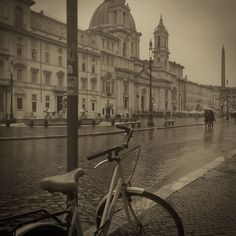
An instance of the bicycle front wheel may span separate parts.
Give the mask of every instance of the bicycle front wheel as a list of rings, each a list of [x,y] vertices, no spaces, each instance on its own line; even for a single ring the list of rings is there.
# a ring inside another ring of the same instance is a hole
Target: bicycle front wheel
[[[184,230],[183,225],[179,216],[172,206],[161,198],[151,193],[145,191],[141,194],[134,192],[127,192],[128,206],[128,210],[130,218],[129,221],[125,210],[124,203],[121,196],[118,200],[111,222],[107,222],[110,224],[109,231],[107,235],[114,236],[122,235],[123,236],[133,236],[137,235],[150,236],[163,235],[184,236]],[[105,206],[106,198],[101,205],[97,212],[97,227],[99,228],[101,221],[102,214]]]

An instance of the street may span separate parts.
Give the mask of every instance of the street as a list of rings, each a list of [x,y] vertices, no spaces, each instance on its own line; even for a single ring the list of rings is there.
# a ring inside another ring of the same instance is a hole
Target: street
[[[139,186],[154,191],[163,186],[190,173],[218,157],[226,154],[230,151],[235,148],[236,131],[234,122],[216,123],[213,130],[206,130],[203,125],[165,129],[150,130],[134,132],[130,146],[138,145],[142,145],[139,161],[132,182],[134,186]],[[1,211],[0,216],[5,216],[46,207],[54,211],[64,205],[64,199],[60,195],[54,194],[54,199],[52,200],[49,193],[40,190],[39,186],[39,182],[43,177],[64,173],[66,169],[66,138],[53,139],[46,139],[7,141],[0,141],[0,184],[1,188],[0,197],[0,205]],[[86,170],[86,176],[81,179],[79,189],[79,195],[84,222],[92,223],[94,214],[98,202],[107,190],[112,169],[109,163],[95,170],[93,167],[97,161],[90,162],[86,160],[86,155],[103,149],[121,143],[123,137],[119,134],[110,135],[79,137],[79,165]],[[130,174],[135,164],[136,158],[135,154],[124,160],[125,173]]]

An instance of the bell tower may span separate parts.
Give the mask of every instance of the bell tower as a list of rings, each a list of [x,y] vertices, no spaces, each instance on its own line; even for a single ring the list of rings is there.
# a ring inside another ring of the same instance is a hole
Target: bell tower
[[[168,40],[169,34],[165,27],[163,23],[162,14],[160,18],[159,25],[155,28],[154,35],[154,65],[162,68],[166,70],[169,58],[169,57]]]

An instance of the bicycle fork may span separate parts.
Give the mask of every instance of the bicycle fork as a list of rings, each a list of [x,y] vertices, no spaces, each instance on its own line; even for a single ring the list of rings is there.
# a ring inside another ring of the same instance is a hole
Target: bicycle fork
[[[111,223],[112,217],[116,209],[116,206],[119,198],[121,197],[127,219],[127,224],[128,222],[131,224],[135,222],[136,222],[137,228],[139,231],[142,226],[141,222],[140,221],[137,216],[136,216],[131,204],[132,200],[128,195],[127,192],[127,187],[129,190],[129,188],[125,182],[122,171],[121,166],[120,168],[119,163],[115,168],[114,173],[109,190],[109,193],[108,193],[106,202],[102,217],[101,225],[99,229],[96,231],[94,235],[105,236],[107,235]],[[117,177],[118,173],[120,176],[115,191],[113,191],[114,189],[115,181]]]

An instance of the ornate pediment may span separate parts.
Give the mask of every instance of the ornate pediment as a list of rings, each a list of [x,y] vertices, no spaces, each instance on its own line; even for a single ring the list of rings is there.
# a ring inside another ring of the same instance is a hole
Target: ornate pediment
[[[14,60],[13,64],[14,66],[14,68],[19,69],[26,69],[27,65],[26,67],[26,63],[20,60],[18,61],[19,60]]]
[[[26,95],[24,90],[22,89],[18,89],[15,91],[15,95],[19,95],[24,96]]]

